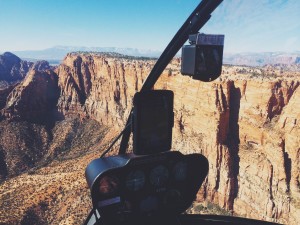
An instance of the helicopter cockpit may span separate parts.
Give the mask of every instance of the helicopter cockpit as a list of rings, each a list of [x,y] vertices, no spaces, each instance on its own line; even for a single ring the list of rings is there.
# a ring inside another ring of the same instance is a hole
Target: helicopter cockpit
[[[205,157],[199,154],[188,155],[184,155],[176,151],[169,151],[151,155],[142,155],[128,154],[120,156],[114,156],[106,158],[95,159],[88,167],[86,171],[88,183],[91,188],[93,204],[99,211],[105,224],[121,224],[127,221],[141,221],[148,220],[152,218],[173,217],[184,212],[191,204],[208,172],[208,163]]]
[[[168,64],[182,47],[182,56],[181,73],[201,81],[208,82],[215,80],[221,75],[224,43],[224,35],[216,35],[197,33],[200,29],[209,19],[222,0],[202,0],[176,34],[158,60],[144,83],[141,91],[135,94],[133,102],[134,106],[128,118],[125,128],[100,158],[94,160],[87,166],[85,174],[91,194],[93,209],[84,223],[90,225],[98,224],[105,225],[127,225],[156,224],[172,225],[183,224],[187,225],[212,224],[274,224],[267,222],[235,217],[208,215],[189,215],[184,213],[196,198],[197,193],[206,177],[209,169],[209,163],[205,156],[198,154],[185,155],[178,151],[171,151],[172,133],[172,128],[174,124],[173,101],[173,92],[169,90],[152,90],[155,83]],[[118,155],[108,157],[104,157],[120,137],[122,137]],[[129,137],[133,132],[133,153],[126,153]],[[188,39],[191,44],[183,46]]]

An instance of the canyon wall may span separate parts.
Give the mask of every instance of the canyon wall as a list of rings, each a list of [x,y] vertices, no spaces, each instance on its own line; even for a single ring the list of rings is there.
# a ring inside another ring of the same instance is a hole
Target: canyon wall
[[[175,124],[173,132],[173,149],[186,153],[197,152],[204,154],[210,162],[210,169],[209,174],[198,196],[199,200],[208,200],[239,215],[255,218],[294,224],[299,222],[300,209],[299,160],[300,149],[299,122],[300,117],[299,98],[300,93],[299,82],[299,76],[291,74],[274,76],[276,72],[255,77],[251,76],[244,71],[240,74],[226,76],[211,83],[204,83],[179,75],[179,60],[173,60],[161,77],[155,88],[173,90],[175,95]],[[57,71],[61,93],[58,103],[58,107],[64,115],[77,114],[93,118],[107,125],[122,129],[128,116],[134,93],[138,91],[154,63],[153,61],[143,61],[120,59],[102,56],[92,56],[88,54],[69,54]],[[232,68],[225,68],[223,74],[232,74]]]
[[[20,59],[20,58],[13,54],[9,52],[6,52],[1,55],[0,56],[0,81],[4,80],[7,82],[12,82],[22,80],[26,75],[30,68],[33,64],[32,62],[28,62]]]
[[[172,148],[187,153],[200,152],[209,159],[209,173],[198,195],[198,200],[211,202],[237,215],[289,224],[300,224],[300,185],[299,181],[300,131],[299,121],[300,117],[299,99],[300,95],[300,72],[288,72],[281,68],[267,67],[263,69],[231,66],[224,66],[222,77],[208,84],[180,75],[180,59],[174,59],[163,73],[154,89],[169,89],[174,91],[174,108],[175,118]],[[47,118],[59,119],[78,118],[83,121],[96,120],[109,131],[123,129],[131,108],[133,94],[139,90],[154,64],[154,60],[139,60],[107,54],[70,53],[65,58],[62,64],[53,71],[48,69],[39,72],[35,67],[21,83],[16,85],[9,93],[5,93],[6,101],[1,112],[3,119],[14,119],[31,120],[30,113],[36,117],[46,116],[45,111],[53,111],[51,115],[47,114]],[[86,164],[91,158],[77,161],[81,171],[85,166],[80,164],[83,160]],[[52,147],[43,154],[54,154],[56,147]],[[63,124],[58,133],[53,131],[55,140],[63,129]],[[78,172],[82,189],[84,177]],[[48,129],[40,131],[48,135]]]

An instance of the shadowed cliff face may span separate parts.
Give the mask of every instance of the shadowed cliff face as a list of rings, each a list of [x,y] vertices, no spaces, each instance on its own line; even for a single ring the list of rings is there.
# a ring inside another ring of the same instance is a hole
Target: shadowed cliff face
[[[27,75],[25,79],[11,91],[7,98],[6,102],[6,106],[2,109],[2,115],[7,118],[13,119],[17,118],[22,120],[35,121],[42,121],[46,118],[50,118],[55,112],[56,108],[57,100],[59,96],[59,90],[57,84],[57,75],[50,70],[44,71],[31,70]]]
[[[6,52],[1,55],[0,56],[0,81],[4,81],[11,82],[20,80],[24,78],[29,70],[33,63],[21,60],[20,58],[13,54],[9,52]]]
[[[173,149],[188,153],[196,152],[201,153],[207,157],[210,163],[209,174],[198,194],[198,200],[212,202],[230,211],[242,216],[282,222],[288,224],[298,224],[300,220],[300,187],[299,182],[300,130],[299,126],[300,114],[299,102],[300,88],[299,73],[279,72],[283,69],[267,68],[263,71],[253,68],[225,66],[221,78],[211,83],[204,83],[179,75],[180,60],[173,60],[159,80],[154,89],[169,89],[174,91],[175,97],[174,107],[175,121],[173,132]],[[150,60],[145,61],[90,54],[77,54],[73,53],[67,55],[62,64],[52,73],[43,74],[42,77],[57,77],[57,86],[53,85],[54,90],[58,90],[59,94],[52,105],[64,118],[73,117],[78,117],[82,119],[94,119],[104,126],[116,130],[121,130],[124,126],[132,105],[132,98],[135,92],[139,90],[155,62]],[[22,111],[16,103],[24,100],[19,93],[25,90],[24,86],[31,73],[24,81],[9,94],[9,100],[4,109],[14,105],[16,115],[29,115]],[[78,168],[82,169],[95,156],[87,154],[78,160],[75,170],[82,190],[85,180]],[[46,218],[61,218],[59,211],[54,212],[51,198],[48,202],[47,213],[39,217],[42,221]],[[39,215],[40,204],[36,204],[31,207],[25,207],[28,215]],[[68,217],[60,220],[66,222],[77,223],[68,210]],[[45,151],[45,155],[50,154],[55,155],[55,146]],[[56,168],[46,168],[45,170],[65,171],[65,169]],[[88,197],[84,196],[84,205],[89,207]],[[53,195],[57,197],[62,191],[54,190]],[[44,97],[38,97],[35,102],[43,102]],[[3,155],[0,148],[0,162]],[[42,79],[43,84],[48,79]],[[54,132],[57,137],[60,132]],[[62,178],[56,178],[63,183]],[[10,171],[2,165],[4,170]],[[61,197],[60,204],[64,204]],[[77,185],[74,190],[79,190]],[[68,194],[68,199],[73,198]],[[13,115],[4,114],[8,117]],[[23,221],[28,217],[24,216]]]
[[[5,106],[7,97],[8,95],[12,90],[26,75],[33,63],[25,61],[22,60],[12,53],[7,52],[1,55],[0,56],[0,110]]]

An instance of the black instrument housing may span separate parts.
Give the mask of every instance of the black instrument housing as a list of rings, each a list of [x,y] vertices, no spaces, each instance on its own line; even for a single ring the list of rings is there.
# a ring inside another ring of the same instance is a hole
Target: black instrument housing
[[[133,102],[134,106],[133,111],[133,121],[132,125],[133,131],[133,150],[134,154],[139,155],[151,154],[170,150],[172,142],[172,130],[174,123],[174,115],[173,111],[174,93],[169,90],[149,90],[151,91],[138,92],[135,94]]]
[[[104,158],[94,159],[88,166],[86,170],[86,179],[91,191],[93,207],[97,209],[102,219],[111,222],[122,222],[140,218],[144,220],[147,217],[155,218],[164,217],[167,215],[177,215],[185,211],[192,204],[201,185],[208,173],[208,161],[203,155],[199,154],[184,155],[177,151],[170,151],[151,155],[139,156],[132,154],[120,155]],[[144,186],[138,190],[132,191],[126,187],[126,180],[128,176],[133,171],[142,171],[145,175]],[[100,188],[102,179],[106,179],[107,177],[112,178],[114,183],[106,186],[114,189],[108,193],[101,193]],[[187,165],[186,172],[186,177],[178,179],[176,177],[180,171],[178,172],[175,167],[181,162]],[[160,174],[154,173],[158,178],[153,178],[153,170],[159,167],[167,168],[168,176],[159,178]],[[151,179],[157,179],[155,184]],[[143,208],[143,204],[148,206]]]

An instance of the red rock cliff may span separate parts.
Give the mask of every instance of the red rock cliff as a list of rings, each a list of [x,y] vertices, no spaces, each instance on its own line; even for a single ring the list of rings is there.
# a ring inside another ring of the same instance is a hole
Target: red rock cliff
[[[166,70],[156,86],[157,89],[172,89],[175,94],[175,122],[173,140],[173,148],[187,153],[199,152],[205,155],[210,163],[209,174],[198,196],[199,199],[211,201],[239,215],[255,218],[281,222],[289,224],[298,224],[300,220],[300,191],[299,170],[300,134],[299,122],[300,116],[299,99],[300,95],[299,80],[299,74],[289,74],[288,78],[280,77],[276,79],[273,72],[271,75],[259,73],[254,69],[224,67],[223,78],[211,83],[203,83],[179,75],[179,60],[174,60]],[[97,55],[75,54],[68,54],[63,63],[57,70],[61,92],[58,102],[59,110],[66,115],[78,114],[84,117],[91,117],[105,124],[122,129],[130,110],[134,93],[139,90],[144,80],[154,65],[153,61],[128,60],[123,58],[114,58]],[[232,76],[240,72],[240,75]]]
[[[59,95],[59,90],[57,84],[58,77],[52,70],[44,71],[30,70],[27,75],[22,82],[14,87],[7,97],[5,107],[1,110],[1,114],[6,118],[13,119],[19,119],[33,121],[51,116],[55,112],[57,100]]]

